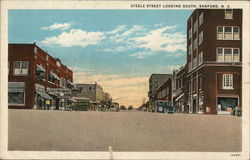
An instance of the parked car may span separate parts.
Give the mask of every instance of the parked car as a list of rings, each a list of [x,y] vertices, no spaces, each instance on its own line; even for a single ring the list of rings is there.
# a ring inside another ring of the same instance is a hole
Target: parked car
[[[171,102],[169,101],[165,101],[159,100],[157,101],[156,102],[156,111],[162,113],[174,113],[174,110]]]
[[[131,104],[128,108],[128,110],[133,110],[133,106]]]
[[[77,111],[88,111],[90,108],[90,103],[88,102],[74,102],[70,107],[69,105],[69,109]]]
[[[240,116],[242,116],[242,108],[238,106],[239,107],[234,107],[231,112],[231,115]]]
[[[126,107],[123,105],[121,105],[120,108],[122,110],[126,110]]]

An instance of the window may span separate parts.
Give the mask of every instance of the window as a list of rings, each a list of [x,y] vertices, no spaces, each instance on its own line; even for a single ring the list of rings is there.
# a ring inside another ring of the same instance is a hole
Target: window
[[[233,89],[233,74],[223,74],[223,83],[222,81],[223,85],[223,89]]]
[[[239,48],[217,48],[217,61],[220,62],[239,62],[240,60],[240,53]]]
[[[217,29],[217,39],[222,40],[239,40],[240,38],[239,27],[237,26],[232,27],[230,26],[218,26]]]
[[[199,16],[199,27],[203,22],[203,11]]]
[[[170,91],[168,86],[166,89],[166,95],[170,94],[170,92],[168,91]]]
[[[190,62],[188,66],[189,68],[189,73],[192,69],[192,63]]]
[[[198,24],[197,19],[194,23],[194,32],[192,33],[195,33],[198,29]]]
[[[226,9],[225,12],[225,19],[233,19],[233,10],[231,9]]]
[[[193,92],[196,92],[196,79],[194,79],[193,82]]]
[[[189,56],[192,52],[192,43],[191,43],[188,48],[188,50]]]
[[[199,65],[202,64],[203,60],[203,52],[200,52],[198,58],[199,56],[198,61]]]
[[[51,83],[55,83],[57,81],[55,80],[60,80],[60,79],[56,74],[51,71],[48,76],[48,81],[53,82]]]
[[[191,82],[188,82],[188,92],[191,93]]]
[[[199,34],[199,45],[202,44],[203,40],[203,32],[202,30]]]
[[[60,80],[60,86],[65,88],[66,86],[66,79],[62,78]]]
[[[25,91],[24,82],[8,82],[8,103],[9,105],[13,105],[24,106],[25,104]]]
[[[195,38],[194,43],[194,51],[197,47],[197,38]]]
[[[199,77],[199,90],[203,89],[202,88],[202,77]]]
[[[26,61],[17,61],[15,62],[14,63],[14,75],[28,75],[28,64],[30,64]]]
[[[189,40],[192,36],[192,28],[190,28],[189,31]]]
[[[34,52],[36,55],[37,51],[37,47],[34,47]]]
[[[197,58],[196,56],[193,60],[193,69],[197,67]]]

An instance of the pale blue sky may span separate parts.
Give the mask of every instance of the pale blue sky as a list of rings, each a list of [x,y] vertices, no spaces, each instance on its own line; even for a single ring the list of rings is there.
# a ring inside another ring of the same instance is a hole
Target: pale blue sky
[[[117,96],[120,92],[135,90],[141,90],[136,93],[130,95],[138,98],[135,101],[133,97],[127,98],[126,102],[131,101],[132,104],[137,105],[141,101],[142,97],[146,97],[147,87],[147,80],[152,73],[171,73],[173,69],[185,63],[186,59],[186,22],[193,10],[9,10],[9,43],[33,43],[35,40],[40,48],[49,52],[52,56],[60,58],[62,62],[73,69],[75,75],[73,80],[78,83],[97,82],[103,85],[104,89],[113,93],[113,97],[118,100],[129,96],[125,94]],[[115,81],[119,81],[121,85],[112,85]],[[120,102],[126,104],[125,100]],[[136,80],[139,83],[132,83]],[[141,85],[142,89],[138,89]]]

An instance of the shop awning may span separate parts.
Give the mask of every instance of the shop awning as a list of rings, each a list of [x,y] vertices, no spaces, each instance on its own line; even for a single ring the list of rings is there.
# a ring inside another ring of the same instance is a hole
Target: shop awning
[[[69,85],[74,86],[74,85],[71,81],[67,80],[67,82]]]
[[[40,96],[46,99],[54,99],[47,94],[47,93],[40,91],[36,91]]]
[[[55,73],[51,72],[50,71],[50,76],[55,79],[60,80],[60,79]]]
[[[44,72],[45,72],[45,69],[41,66],[37,64],[36,67],[37,65],[37,71]]]
[[[180,96],[175,99],[175,101],[177,101],[184,96],[184,93],[180,95]]]

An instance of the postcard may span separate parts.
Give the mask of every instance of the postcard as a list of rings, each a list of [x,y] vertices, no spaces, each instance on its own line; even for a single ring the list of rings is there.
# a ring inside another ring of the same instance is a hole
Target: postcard
[[[1,1],[1,107],[1,146],[0,159],[162,159],[249,159],[249,53],[249,1],[94,1],[16,1]]]

